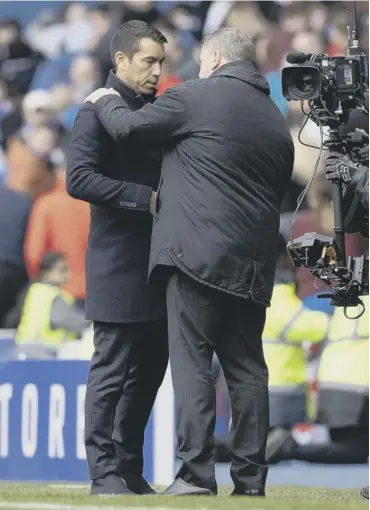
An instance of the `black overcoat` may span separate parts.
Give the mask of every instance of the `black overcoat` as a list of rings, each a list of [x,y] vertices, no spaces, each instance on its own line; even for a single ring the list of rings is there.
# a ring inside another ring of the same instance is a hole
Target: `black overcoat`
[[[92,104],[86,103],[81,108],[76,118],[68,153],[67,176],[67,191],[73,197],[91,203],[91,220],[86,261],[86,318],[95,321],[119,323],[124,322],[141,322],[155,320],[165,317],[165,304],[161,291],[148,283],[148,270],[150,242],[153,221],[148,209],[152,190],[156,190],[159,182],[161,165],[161,153],[157,150],[147,150],[131,141],[123,141],[115,142],[100,123]],[[145,105],[145,99],[111,73],[106,86],[115,89],[120,93],[125,112],[138,110]]]

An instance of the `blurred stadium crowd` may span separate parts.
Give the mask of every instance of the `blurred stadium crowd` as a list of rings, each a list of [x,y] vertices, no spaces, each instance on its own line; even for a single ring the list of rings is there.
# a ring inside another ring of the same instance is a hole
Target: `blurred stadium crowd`
[[[244,30],[255,38],[258,64],[269,81],[272,97],[289,122],[296,149],[294,177],[282,209],[282,229],[288,241],[292,213],[296,206],[297,198],[311,178],[319,151],[298,143],[298,134],[304,117],[297,102],[286,102],[281,93],[281,70],[286,65],[285,56],[290,51],[325,52],[332,56],[346,54],[347,42],[348,2],[234,1],[145,1],[97,2],[48,2],[36,12],[32,12],[25,21],[25,11],[35,2],[17,2],[13,4],[10,18],[5,17],[8,2],[2,2],[0,24],[0,328],[18,328],[27,283],[40,279],[40,268],[52,284],[62,285],[76,301],[71,331],[79,337],[87,326],[83,317],[83,305],[85,294],[84,262],[89,226],[89,205],[72,199],[65,192],[65,175],[66,153],[76,113],[86,97],[91,91],[104,84],[112,65],[109,53],[110,39],[117,27],[125,21],[139,19],[155,25],[167,38],[166,57],[157,95],[178,83],[198,76],[198,57],[201,39],[219,27],[228,26]],[[295,236],[315,231],[328,235],[332,234],[333,221],[330,185],[326,181],[321,169],[308,193],[296,222]],[[300,269],[297,273],[297,294],[309,308],[332,314],[327,300],[316,300],[317,286],[309,272]],[[360,46],[368,51],[369,2],[357,2],[359,24]],[[368,249],[367,243],[357,235],[347,236],[349,255],[361,255]],[[306,143],[316,145],[320,143],[319,129],[309,122],[301,137]],[[63,325],[63,317],[58,317],[55,323]],[[50,252],[60,253],[64,257],[51,256]]]

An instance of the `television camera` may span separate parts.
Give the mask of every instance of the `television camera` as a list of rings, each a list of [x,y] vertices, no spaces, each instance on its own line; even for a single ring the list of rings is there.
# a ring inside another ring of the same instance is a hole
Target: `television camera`
[[[330,287],[330,293],[319,294],[318,298],[331,298],[331,302],[334,306],[351,307],[360,305],[364,306],[360,299],[360,295],[368,295],[369,289],[368,271],[369,267],[368,257],[349,257],[346,262],[343,210],[343,184],[337,180],[333,181],[334,237],[323,236],[315,233],[308,233],[293,240],[293,228],[296,215],[306,193],[315,176],[324,148],[350,155],[351,159],[359,162],[361,150],[368,142],[368,134],[361,132],[343,134],[340,128],[347,123],[351,111],[359,110],[368,117],[368,89],[369,85],[368,56],[359,48],[356,23],[356,4],[353,0],[348,30],[348,56],[330,57],[324,54],[289,53],[286,60],[293,65],[283,69],[282,76],[283,95],[288,100],[301,101],[302,112],[307,116],[301,132],[309,118],[320,127],[321,143],[320,152],[313,177],[299,199],[292,225],[292,238],[287,247],[290,257],[296,267],[306,266],[312,273]],[[327,141],[323,142],[323,127],[329,128]],[[307,112],[303,110],[303,101],[307,101],[309,108]]]

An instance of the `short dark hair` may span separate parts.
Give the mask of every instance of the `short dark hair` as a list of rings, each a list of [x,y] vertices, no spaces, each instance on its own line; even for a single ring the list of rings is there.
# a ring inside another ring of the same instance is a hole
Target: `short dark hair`
[[[117,31],[114,34],[111,40],[110,49],[111,58],[114,65],[115,65],[115,55],[118,51],[122,51],[130,58],[138,51],[141,39],[146,38],[152,39],[154,41],[160,43],[166,43],[167,39],[159,30],[145,22],[137,20],[132,20],[121,25]]]

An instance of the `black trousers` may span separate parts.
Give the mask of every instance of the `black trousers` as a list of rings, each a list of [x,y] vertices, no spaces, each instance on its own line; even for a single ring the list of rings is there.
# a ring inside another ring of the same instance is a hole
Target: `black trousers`
[[[328,444],[320,445],[313,444],[301,445],[295,445],[292,457],[297,460],[315,463],[336,464],[343,464],[366,463],[369,455],[369,433],[368,428],[352,427],[343,427],[339,428],[333,428],[329,430],[331,440]]]
[[[143,474],[143,454],[144,432],[159,388],[163,380],[168,362],[168,342],[166,321],[156,322],[118,324],[94,322],[94,345],[95,349],[90,366],[87,385],[85,409],[85,441],[88,465],[91,479],[102,477],[109,473],[126,474]]]
[[[223,369],[230,394],[232,410],[232,421],[230,445],[232,459],[231,474],[236,490],[264,489],[268,469],[265,463],[265,451],[269,424],[268,373],[264,358],[261,339],[265,321],[265,307],[253,303],[210,288],[193,280],[178,270],[174,270],[168,281],[167,290],[168,325],[171,369],[176,401],[178,452],[182,465],[177,475],[186,481],[207,488],[216,488],[214,431],[216,415],[215,381],[212,370],[212,358],[215,351]]]

